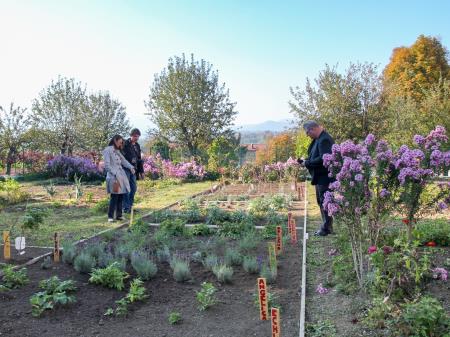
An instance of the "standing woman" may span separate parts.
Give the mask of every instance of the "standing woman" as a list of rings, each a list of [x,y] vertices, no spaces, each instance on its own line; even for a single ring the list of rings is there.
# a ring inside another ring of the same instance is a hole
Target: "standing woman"
[[[124,141],[122,136],[118,135],[115,135],[103,152],[104,162],[104,167],[107,174],[106,178],[107,192],[111,195],[108,213],[108,222],[112,222],[115,220],[123,220],[122,215],[122,203],[124,195],[130,192],[130,186],[129,181],[125,172],[124,167],[130,170],[134,174],[134,168],[124,157],[121,153]]]

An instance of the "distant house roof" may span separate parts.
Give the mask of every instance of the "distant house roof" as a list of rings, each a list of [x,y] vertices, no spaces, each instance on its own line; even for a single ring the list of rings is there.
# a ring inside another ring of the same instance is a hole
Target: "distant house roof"
[[[264,150],[267,148],[266,144],[256,144],[250,143],[252,144],[241,144],[241,147],[243,147],[247,149],[247,151],[251,151]]]

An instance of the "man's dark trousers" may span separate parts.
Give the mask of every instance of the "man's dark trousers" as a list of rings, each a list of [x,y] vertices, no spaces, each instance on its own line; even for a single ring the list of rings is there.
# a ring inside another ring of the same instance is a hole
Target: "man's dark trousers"
[[[132,207],[134,203],[134,200],[135,194],[137,190],[137,182],[136,175],[132,173],[129,169],[124,169],[128,178],[130,186],[130,192],[124,195],[123,202],[123,208],[125,212],[130,212]]]

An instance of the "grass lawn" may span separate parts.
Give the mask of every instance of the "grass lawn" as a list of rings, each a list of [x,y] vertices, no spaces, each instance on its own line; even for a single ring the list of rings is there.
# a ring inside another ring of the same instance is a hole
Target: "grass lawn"
[[[38,230],[32,233],[26,233],[27,245],[52,246],[52,235],[56,232],[60,233],[62,240],[76,240],[90,236],[102,230],[117,226],[119,222],[113,223],[107,223],[106,211],[96,210],[94,206],[108,197],[103,186],[85,185],[83,197],[76,202],[72,194],[73,186],[67,185],[59,185],[55,187],[57,193],[52,199],[46,192],[44,186],[47,182],[41,182],[24,183],[22,189],[31,195],[27,203],[18,204],[7,207],[0,212],[0,230],[12,229],[11,237],[19,236],[19,231],[16,225],[22,221],[26,207],[45,209],[48,215]],[[139,182],[136,207],[143,214],[165,206],[211,187],[215,182],[205,182],[191,183],[163,186],[152,186],[146,182]]]

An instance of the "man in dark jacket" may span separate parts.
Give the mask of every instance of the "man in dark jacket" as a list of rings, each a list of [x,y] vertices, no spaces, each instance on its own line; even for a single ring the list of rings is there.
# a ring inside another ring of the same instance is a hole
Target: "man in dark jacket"
[[[130,213],[132,207],[134,202],[134,198],[137,188],[137,180],[143,178],[144,171],[143,168],[143,163],[141,155],[141,149],[138,141],[141,134],[139,129],[134,128],[130,134],[130,138],[125,141],[124,146],[122,152],[126,160],[133,165],[135,170],[135,175],[129,169],[125,168],[124,169],[127,175],[130,185],[130,192],[124,196],[123,203],[124,213]]]
[[[323,207],[324,195],[329,190],[328,186],[333,180],[328,175],[328,171],[323,164],[323,155],[332,152],[332,146],[334,142],[333,138],[325,131],[323,127],[316,122],[312,121],[309,121],[304,123],[303,127],[307,135],[313,140],[308,149],[308,157],[303,163],[310,173],[312,178],[311,184],[315,185],[317,202],[320,208],[322,220],[322,224],[319,230],[315,232],[315,235],[321,236],[325,236],[333,232],[332,231],[333,219]]]

